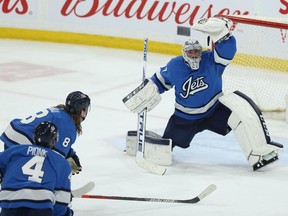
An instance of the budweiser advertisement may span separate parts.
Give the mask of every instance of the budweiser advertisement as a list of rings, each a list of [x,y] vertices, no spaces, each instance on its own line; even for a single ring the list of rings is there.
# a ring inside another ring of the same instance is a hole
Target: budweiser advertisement
[[[153,40],[165,42],[182,42],[188,36],[193,36],[198,37],[199,33],[196,32],[190,33],[190,27],[197,19],[219,15],[255,15],[279,17],[285,17],[288,13],[288,0],[275,0],[271,1],[265,0],[224,0],[220,1],[210,0],[119,0],[43,0],[39,1],[31,0],[0,0],[0,6],[1,10],[0,17],[0,27],[27,28],[46,30],[77,32],[82,33],[115,36],[133,38],[139,38],[148,37]]]

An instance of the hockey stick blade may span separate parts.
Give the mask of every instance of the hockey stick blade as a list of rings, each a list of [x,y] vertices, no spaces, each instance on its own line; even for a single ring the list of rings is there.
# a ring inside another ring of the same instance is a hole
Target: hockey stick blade
[[[148,171],[149,172],[160,175],[164,175],[166,172],[166,168],[158,165],[156,165],[143,158],[139,159],[136,159],[136,163],[142,168]]]
[[[215,184],[211,184],[196,197],[192,199],[191,198],[191,203],[196,203],[203,199],[209,195],[217,189],[215,188],[217,188]]]
[[[112,196],[94,195],[83,195],[82,198],[102,199],[115,200],[135,201],[137,201],[154,202],[167,203],[183,203],[192,204],[197,203],[206,197],[214,191],[215,191],[216,187],[216,185],[215,184],[211,184],[203,191],[197,196],[191,199],[184,200],[174,199],[168,199],[154,198],[150,198],[132,197],[116,196]]]
[[[83,195],[93,190],[95,186],[95,183],[93,182],[88,182],[88,183],[81,187],[77,189],[73,190],[71,190],[72,196],[75,198],[81,198],[82,196]]]

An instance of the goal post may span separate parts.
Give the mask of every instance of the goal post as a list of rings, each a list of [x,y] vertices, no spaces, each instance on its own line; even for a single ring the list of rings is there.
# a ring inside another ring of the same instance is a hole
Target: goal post
[[[288,18],[265,17],[242,15],[225,16],[221,15],[222,17],[230,18],[233,22],[231,29],[237,41],[237,53],[232,61],[225,70],[223,78],[223,84],[224,94],[238,90],[248,95],[259,107],[262,112],[272,118],[278,118],[285,119],[286,106],[285,97],[288,93]]]

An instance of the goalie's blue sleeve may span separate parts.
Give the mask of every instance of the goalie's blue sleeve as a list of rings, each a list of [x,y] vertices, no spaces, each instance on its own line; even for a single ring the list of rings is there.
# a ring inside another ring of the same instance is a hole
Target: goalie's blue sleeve
[[[236,52],[236,41],[233,35],[230,38],[220,43],[216,44],[215,49],[203,51],[201,58],[199,70],[192,70],[186,63],[183,56],[177,56],[169,61],[166,66],[160,68],[160,71],[155,73],[151,78],[153,82],[157,85],[160,94],[172,88],[175,88],[175,115],[185,119],[191,120],[203,118],[213,112],[219,102],[218,99],[222,94],[222,75],[226,66],[228,65],[233,58]]]
[[[25,207],[37,209],[50,208],[54,210],[54,215],[64,215],[71,200],[71,185],[70,181],[71,175],[71,167],[65,158],[61,155],[49,149],[34,145],[16,145],[18,146],[13,146],[3,152],[0,153],[0,169],[4,169],[4,176],[0,193],[0,208],[14,208]]]
[[[71,115],[62,109],[56,108],[49,108],[44,110],[40,111],[35,114],[23,119],[15,119],[11,121],[9,125],[1,136],[0,138],[4,143],[6,148],[19,144],[33,144],[33,135],[34,129],[36,125],[43,121],[50,121],[54,123],[57,127],[59,131],[59,139],[55,146],[54,145],[55,150],[61,154],[66,157],[72,145],[76,141],[77,133],[75,123],[72,118]]]

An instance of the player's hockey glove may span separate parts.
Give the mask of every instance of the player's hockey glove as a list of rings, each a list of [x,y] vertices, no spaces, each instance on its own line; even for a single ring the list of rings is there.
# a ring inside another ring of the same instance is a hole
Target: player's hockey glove
[[[69,152],[67,157],[66,158],[70,165],[72,170],[72,175],[78,174],[82,171],[82,167],[80,163],[80,160],[76,153],[72,148]]]

